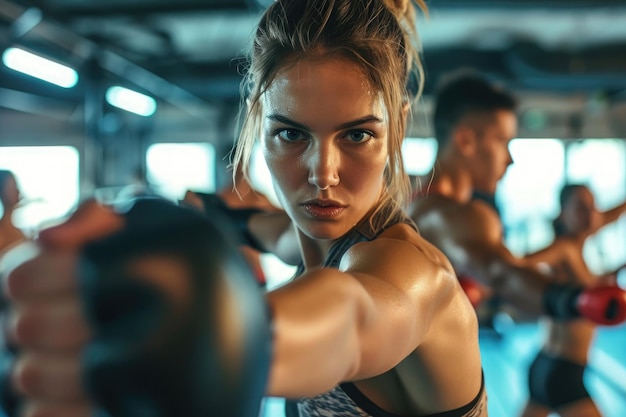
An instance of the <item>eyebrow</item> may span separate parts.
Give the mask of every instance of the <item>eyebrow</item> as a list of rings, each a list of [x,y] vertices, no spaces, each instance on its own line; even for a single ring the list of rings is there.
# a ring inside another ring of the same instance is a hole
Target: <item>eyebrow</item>
[[[368,115],[358,119],[344,123],[336,127],[336,130],[342,130],[347,129],[368,123],[382,123],[382,119],[378,117],[372,115]],[[303,124],[294,121],[284,116],[277,114],[271,114],[267,116],[267,120],[268,119],[289,125],[299,129],[307,131],[312,131],[309,127]]]

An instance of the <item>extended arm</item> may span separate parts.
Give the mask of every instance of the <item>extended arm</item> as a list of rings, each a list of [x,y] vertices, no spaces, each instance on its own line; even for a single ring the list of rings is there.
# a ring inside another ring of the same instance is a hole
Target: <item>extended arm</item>
[[[317,394],[326,391],[342,381],[366,378],[384,372],[397,364],[418,346],[424,338],[434,315],[450,297],[454,284],[450,269],[443,269],[426,259],[424,255],[413,246],[405,242],[379,238],[375,241],[360,245],[345,257],[340,269],[315,269],[289,284],[269,293],[268,298],[273,314],[275,333],[274,347],[275,351],[270,377],[269,394],[291,397]]]
[[[620,204],[606,211],[600,213],[601,219],[600,223],[600,227],[604,226],[617,220],[626,212],[626,200]]]
[[[480,204],[467,204],[461,209],[442,213],[443,220],[439,222],[443,229],[437,230],[422,228],[424,235],[443,251],[449,258],[458,274],[466,275],[491,288],[499,298],[517,308],[530,313],[539,314],[544,311],[542,295],[550,279],[511,254],[503,244],[500,221],[496,214]]]
[[[547,247],[537,252],[526,255],[523,259],[529,265],[536,265],[537,267],[548,266],[551,279],[556,282],[565,282],[576,283],[586,287],[590,287],[598,284],[598,277],[591,273],[585,263],[583,256],[576,243],[566,239],[562,238],[555,241]]]
[[[425,237],[430,240],[448,256],[458,274],[465,274],[490,287],[501,300],[522,311],[537,315],[542,314],[565,319],[584,316],[596,322],[607,324],[615,324],[623,321],[626,314],[626,297],[623,291],[617,289],[613,291],[601,289],[585,291],[583,284],[556,284],[552,278],[539,272],[537,268],[528,264],[524,259],[513,256],[503,244],[500,221],[495,212],[484,205],[476,203],[469,203],[458,208],[441,211],[437,220],[430,223],[418,223]]]

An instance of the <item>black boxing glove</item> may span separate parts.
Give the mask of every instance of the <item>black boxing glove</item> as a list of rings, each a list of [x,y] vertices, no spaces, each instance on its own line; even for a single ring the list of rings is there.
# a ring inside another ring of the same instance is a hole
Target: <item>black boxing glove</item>
[[[149,416],[154,417],[202,417],[211,416],[252,417],[258,414],[268,377],[271,346],[269,318],[263,296],[249,267],[235,246],[225,237],[231,230],[194,210],[177,206],[164,200],[148,199],[138,201],[122,213],[127,223],[123,230],[86,246],[82,252],[79,270],[85,311],[93,330],[93,339],[84,352],[84,381],[101,414],[117,417]]]

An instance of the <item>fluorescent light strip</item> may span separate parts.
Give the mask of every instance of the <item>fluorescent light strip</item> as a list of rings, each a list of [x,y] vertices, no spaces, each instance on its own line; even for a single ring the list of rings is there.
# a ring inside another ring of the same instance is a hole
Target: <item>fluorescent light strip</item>
[[[78,74],[74,69],[42,57],[19,48],[7,48],[3,54],[3,63],[8,67],[14,70],[45,81],[61,87],[68,88],[74,87],[78,81]]]
[[[155,100],[151,97],[123,87],[117,86],[113,86],[108,89],[105,96],[107,101],[111,105],[142,116],[150,116],[155,113],[157,105]]]

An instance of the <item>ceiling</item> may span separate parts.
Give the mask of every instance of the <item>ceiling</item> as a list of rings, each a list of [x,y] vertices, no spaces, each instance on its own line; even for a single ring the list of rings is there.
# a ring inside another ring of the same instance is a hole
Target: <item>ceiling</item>
[[[199,105],[210,103],[233,103],[238,102],[240,75],[235,57],[242,57],[250,40],[254,25],[268,0],[23,0],[0,0],[0,48],[18,45],[67,63],[80,71],[82,77],[78,87],[66,91],[34,82],[4,67],[0,68],[0,106],[36,107],[37,100],[39,106],[61,106],[79,102],[106,83],[122,82],[191,112]],[[575,0],[547,1],[429,0],[430,16],[419,21],[427,79],[426,95],[443,73],[461,67],[476,67],[520,92],[540,91],[557,94],[583,93],[611,98],[623,97],[626,90],[626,2],[603,0],[583,1]]]

